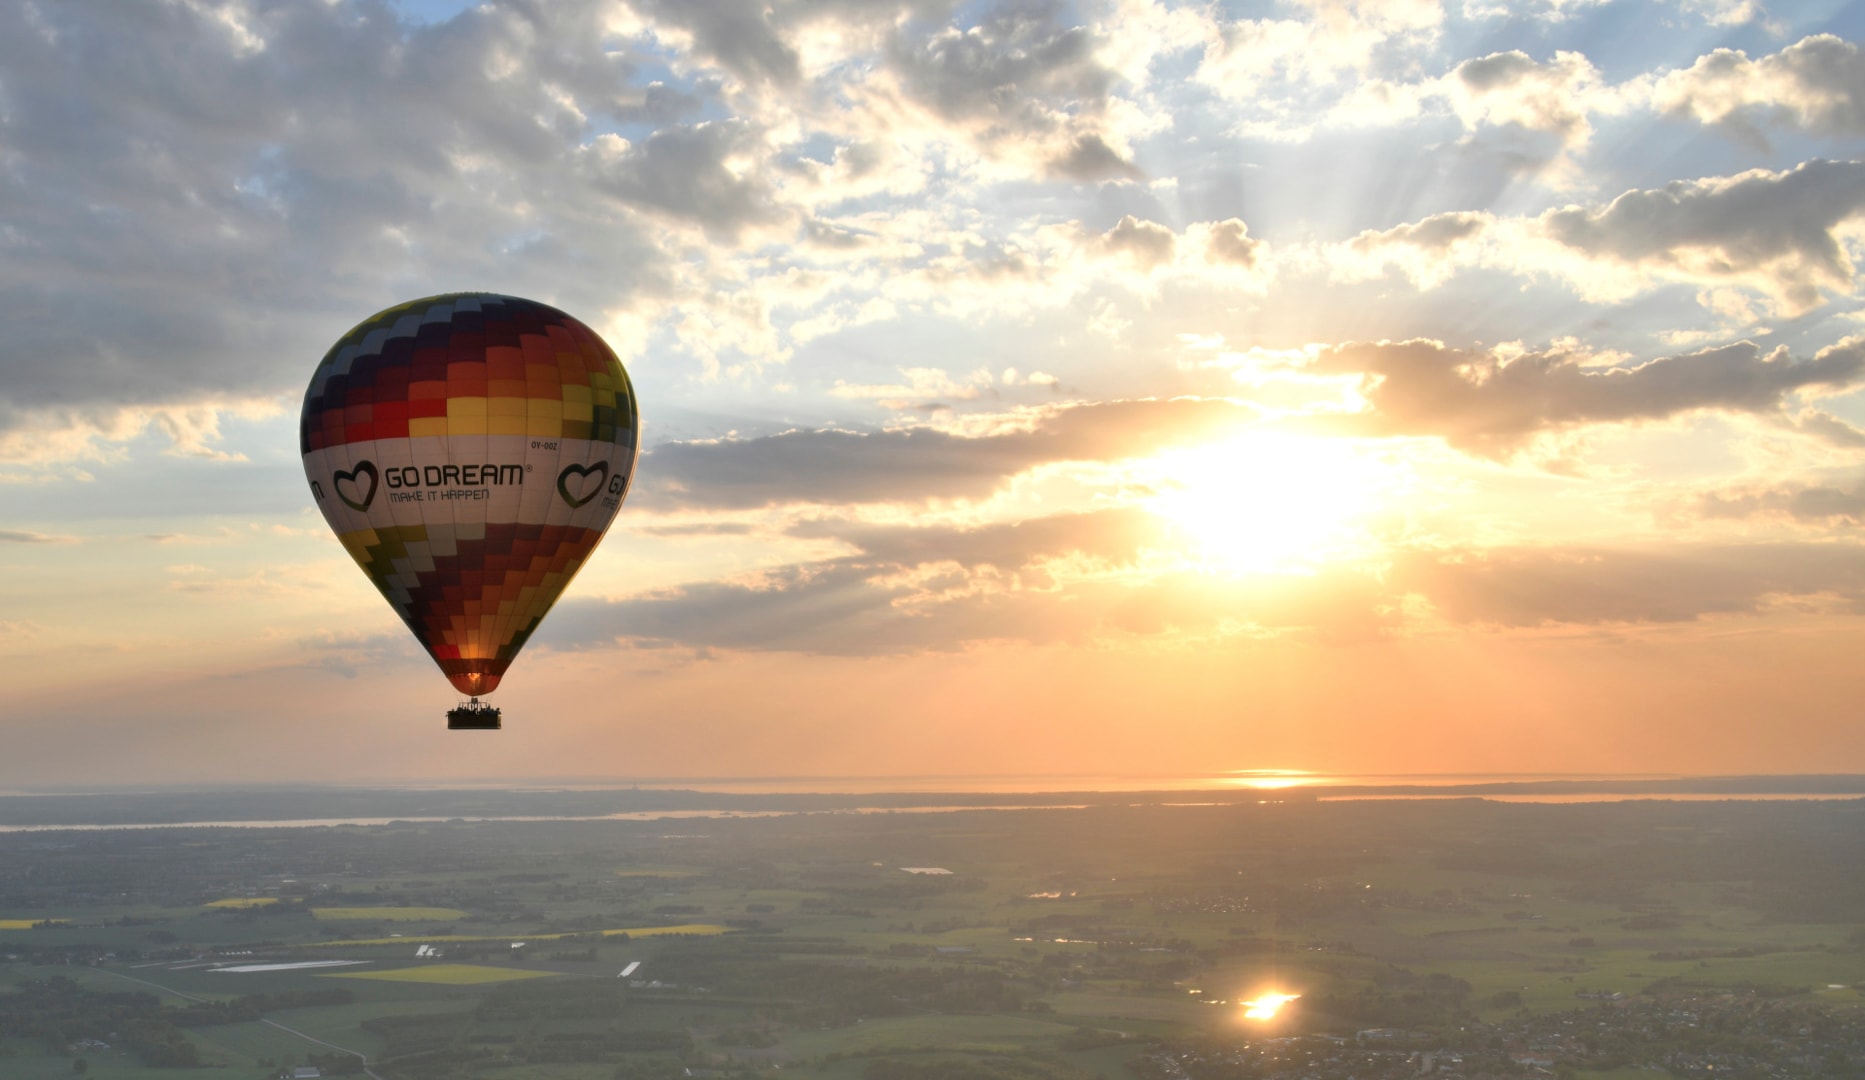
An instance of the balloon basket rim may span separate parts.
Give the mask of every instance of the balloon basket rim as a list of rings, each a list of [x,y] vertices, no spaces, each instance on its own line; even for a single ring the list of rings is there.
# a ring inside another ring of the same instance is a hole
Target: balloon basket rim
[[[461,703],[447,712],[448,730],[502,730],[502,712],[498,707],[482,703],[476,697],[469,702]]]

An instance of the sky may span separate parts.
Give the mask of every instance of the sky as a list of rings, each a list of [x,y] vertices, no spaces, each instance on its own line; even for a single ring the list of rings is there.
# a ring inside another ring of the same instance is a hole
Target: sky
[[[1865,302],[1865,10],[1846,3],[1737,0],[771,1],[0,0],[0,785],[919,775],[1208,775],[1266,767],[1364,773],[1865,772]],[[310,371],[346,329],[392,303],[467,289],[553,303],[601,332],[632,375],[646,434],[628,505],[498,690],[504,733],[445,733],[453,691],[332,536],[309,498],[295,431]]]

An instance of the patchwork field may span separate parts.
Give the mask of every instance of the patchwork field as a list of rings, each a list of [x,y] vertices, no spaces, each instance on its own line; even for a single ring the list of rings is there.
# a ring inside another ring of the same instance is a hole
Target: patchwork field
[[[316,830],[194,829],[0,838],[0,1077],[98,1076],[127,1080],[198,1075],[204,1065],[257,1077],[288,1064],[368,1062],[382,1080],[663,1080],[696,1068],[732,1077],[772,1069],[831,1080],[1225,1080],[1234,1076],[1374,1080],[1419,1076],[1424,1053],[1452,1055],[1483,1076],[1539,1076],[1509,1055],[1556,1062],[1577,1080],[1654,1080],[1779,1060],[1777,1027],[1819,1044],[1789,1076],[1847,1076],[1820,1063],[1865,1059],[1865,807],[1853,803],[1513,806],[1461,804],[1113,805],[1051,810],[590,822],[418,823]],[[1270,1021],[1245,1020],[1242,1002],[1270,991],[1298,996]],[[1692,1040],[1713,1023],[1723,1058],[1692,1058]],[[21,913],[59,911],[55,925]]]

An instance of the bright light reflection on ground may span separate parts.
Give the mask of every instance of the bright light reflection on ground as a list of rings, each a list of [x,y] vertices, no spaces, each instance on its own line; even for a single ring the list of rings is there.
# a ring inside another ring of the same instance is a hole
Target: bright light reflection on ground
[[[1254,999],[1243,1002],[1245,1009],[1243,1014],[1246,1019],[1255,1020],[1269,1020],[1274,1018],[1285,1004],[1299,998],[1300,994],[1288,994],[1277,992],[1265,992]]]

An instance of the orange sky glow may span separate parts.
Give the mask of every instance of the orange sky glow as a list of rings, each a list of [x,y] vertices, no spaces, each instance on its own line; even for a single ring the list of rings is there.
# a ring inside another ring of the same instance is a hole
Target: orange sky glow
[[[915,776],[1200,777],[1273,791],[1324,774],[1865,772],[1859,659],[1865,648],[1865,331],[1865,134],[1857,12],[1750,17],[1736,5],[1653,3],[1606,31],[1604,7],[1290,3],[1239,7],[1152,0],[831,11],[780,2],[740,25],[680,27],[619,0],[590,0],[534,24],[505,3],[281,10],[207,1],[133,32],[77,10],[0,36],[45,46],[0,131],[20,184],[6,240],[22,261],[0,297],[11,340],[0,348],[0,785]],[[393,302],[468,287],[551,302],[603,333],[634,379],[645,433],[633,490],[609,534],[498,688],[506,731],[448,735],[441,716],[457,698],[312,508],[295,439],[304,384],[325,349],[356,321]],[[83,148],[56,134],[69,94],[95,119]]]

